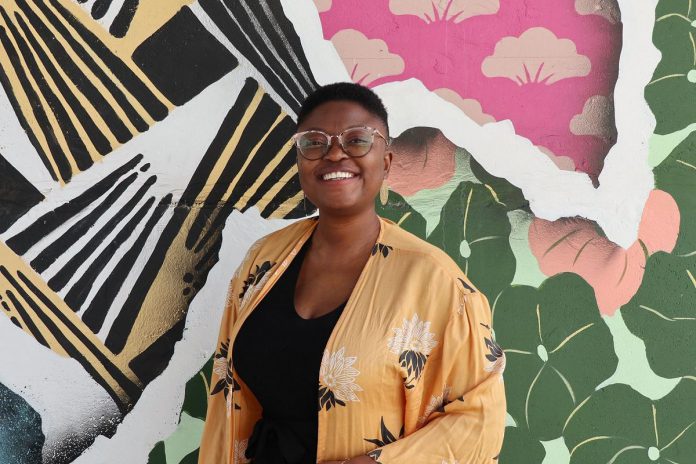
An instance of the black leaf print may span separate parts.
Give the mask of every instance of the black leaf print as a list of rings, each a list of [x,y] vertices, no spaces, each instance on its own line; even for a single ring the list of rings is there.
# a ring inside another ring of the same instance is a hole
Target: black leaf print
[[[503,357],[503,351],[501,347],[494,341],[485,337],[484,336],[485,344],[490,353],[485,355],[486,359],[491,362],[495,362],[499,358]]]
[[[459,278],[458,279],[460,282],[464,287],[466,289],[473,293],[474,291],[475,293],[475,289],[466,283],[463,279]]]
[[[377,464],[381,464],[379,460],[378,460],[380,456],[382,451],[378,449],[376,449],[367,453],[367,456],[373,459]]]
[[[428,356],[420,352],[408,350],[401,353],[399,357],[399,362],[401,366],[407,370],[408,377],[404,379],[405,386],[409,389],[414,387],[416,382],[419,380],[428,357]]]
[[[242,299],[246,293],[250,286],[256,285],[263,277],[275,264],[268,261],[264,261],[260,266],[256,265],[254,272],[250,273],[246,280],[244,282],[242,291],[239,296],[240,299]]]
[[[376,243],[372,249],[371,255],[373,256],[380,252],[385,259],[389,254],[392,249],[393,251],[393,247],[391,246],[379,243]]]
[[[319,383],[319,412],[323,409],[329,410],[337,405],[344,406],[346,405],[344,401],[337,399],[333,391]]]
[[[382,447],[394,442],[398,439],[389,431],[384,422],[384,417],[382,417],[380,427],[380,438],[370,439],[363,439],[379,447]],[[399,433],[399,438],[402,438],[404,434],[404,430],[403,425]],[[380,450],[373,450],[380,453]],[[379,457],[379,453],[377,456]]]
[[[230,386],[232,386],[231,392],[240,391],[241,387],[234,377],[232,366],[232,360],[228,358],[230,341],[228,338],[226,342],[221,342],[219,350],[214,356],[214,370],[220,375],[220,370],[224,365],[225,377],[218,381],[210,394],[211,396],[222,392],[225,399],[227,400],[227,398],[230,393]],[[234,409],[241,409],[239,405],[234,404]]]

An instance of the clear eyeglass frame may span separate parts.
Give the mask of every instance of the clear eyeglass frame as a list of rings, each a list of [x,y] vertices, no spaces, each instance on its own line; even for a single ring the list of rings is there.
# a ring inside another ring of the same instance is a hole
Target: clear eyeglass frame
[[[375,133],[385,141],[387,148],[392,142],[378,130],[369,126],[353,126],[345,129],[340,134],[329,134],[320,130],[310,130],[299,132],[293,135],[291,139],[302,157],[309,160],[317,160],[323,158],[329,151],[335,137],[338,141],[342,151],[352,158],[358,158],[366,156],[371,150],[374,144],[374,137]],[[365,151],[356,155],[354,150],[359,147],[352,145],[347,146],[347,142],[343,136],[347,133],[359,129],[366,130],[370,137],[369,144],[364,145],[360,151]],[[326,143],[313,147],[321,149],[316,151],[316,155],[309,156],[303,149],[301,142],[302,138],[308,134],[318,134],[325,138]]]

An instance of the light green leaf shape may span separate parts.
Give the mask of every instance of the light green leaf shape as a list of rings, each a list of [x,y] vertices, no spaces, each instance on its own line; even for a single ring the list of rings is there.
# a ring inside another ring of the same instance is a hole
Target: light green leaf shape
[[[509,239],[511,228],[507,215],[507,208],[498,201],[486,186],[471,182],[462,182],[454,191],[442,210],[439,223],[427,240],[445,251],[460,267],[483,293],[492,299],[511,283],[515,273],[515,258],[510,245]],[[466,258],[460,253],[464,248],[471,252]],[[466,239],[466,247],[461,246]]]
[[[670,394],[654,402],[625,385],[615,384],[599,390],[573,412],[564,431],[564,438],[571,452],[571,464],[600,463],[623,464],[681,464],[693,462],[696,450],[696,381],[684,379],[680,382]]]
[[[656,133],[663,135],[678,131],[696,121],[696,105],[685,103],[696,101],[696,82],[692,82],[693,71],[696,67],[696,30],[691,24],[696,18],[696,9],[690,0],[661,0],[656,9],[656,22],[653,33],[653,42],[662,54],[662,58],[655,71],[652,82],[646,86],[645,97],[657,120]]]
[[[673,254],[681,255],[696,254],[696,133],[692,133],[671,153],[669,157],[654,170],[656,188],[668,192],[674,199],[678,206],[680,213],[680,230],[678,239]]]
[[[616,370],[617,360],[610,331],[600,316],[593,290],[581,277],[571,273],[564,273],[547,279],[538,289],[527,286],[510,286],[494,301],[492,309],[496,339],[506,353],[507,361],[505,378],[508,412],[520,427],[527,427],[532,435],[539,440],[552,440],[560,436],[566,420],[572,411]]]
[[[696,376],[696,322],[696,256],[684,257],[659,252],[650,256],[646,264],[645,276],[637,293],[620,311],[629,330],[645,342],[648,361],[653,371],[660,376],[670,378],[686,376]]]
[[[518,427],[506,427],[503,445],[498,462],[501,464],[541,464],[546,454],[544,447],[539,441],[529,434],[528,430]]]

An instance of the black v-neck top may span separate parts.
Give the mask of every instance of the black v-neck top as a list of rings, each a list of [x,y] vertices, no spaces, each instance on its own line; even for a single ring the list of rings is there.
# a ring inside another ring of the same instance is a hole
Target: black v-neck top
[[[258,400],[263,409],[263,417],[256,425],[248,444],[247,457],[255,464],[316,464],[317,429],[318,425],[318,387],[320,367],[324,350],[333,329],[344,308],[346,303],[320,317],[313,319],[304,319],[297,314],[294,304],[295,288],[303,260],[312,239],[306,242],[285,271],[259,304],[246,319],[234,341],[232,354],[234,367],[238,375]]]

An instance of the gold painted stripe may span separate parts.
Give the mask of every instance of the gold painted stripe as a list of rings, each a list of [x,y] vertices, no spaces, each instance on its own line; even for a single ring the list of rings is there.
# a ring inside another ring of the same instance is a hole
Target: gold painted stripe
[[[73,159],[69,156],[70,152],[69,147],[62,131],[55,117],[37,84],[34,76],[28,72],[28,68],[25,60],[12,33],[8,28],[3,18],[0,15],[0,26],[4,26],[6,32],[9,39],[15,48],[23,68],[25,70],[30,84],[36,93],[39,99],[41,107],[45,110],[46,115],[55,134],[58,142],[62,149],[65,153],[72,172],[77,172],[77,167]],[[27,108],[24,112],[25,115],[31,114],[33,118],[33,111],[27,97],[25,104]],[[36,130],[33,132],[40,132],[41,128],[36,120]],[[52,154],[49,148],[45,154],[50,158]],[[61,178],[59,171],[57,170],[57,177]]]
[[[281,219],[296,207],[302,200],[303,196],[303,192],[299,191],[296,195],[291,198],[287,200],[276,209],[269,217],[271,219]]]
[[[33,32],[36,40],[53,65],[58,71],[68,87],[79,101],[82,105],[89,116],[96,124],[100,130],[108,140],[112,147],[116,147],[120,145],[110,128],[89,99],[84,95],[71,79],[64,71],[62,66],[56,59],[53,53],[39,35],[33,25],[29,22],[24,13],[20,13],[24,18],[29,28]]]
[[[31,50],[32,54],[46,84],[55,95],[59,102],[62,106],[76,130],[79,137],[85,145],[88,153],[93,162],[97,162],[102,158],[95,147],[84,128],[61,92],[53,78],[50,74],[41,60],[38,54],[31,45],[28,39],[20,27],[16,25],[18,31],[25,41],[27,45]],[[28,19],[24,17],[25,22],[28,23]],[[74,159],[70,151],[70,157]],[[35,36],[38,41],[38,36]]]
[[[273,172],[284,158],[291,143],[288,139],[288,143],[282,147],[280,151],[270,160],[260,175],[250,188],[248,189],[235,205],[235,208],[242,210],[248,206],[248,202],[256,193],[259,188],[263,183]]]

